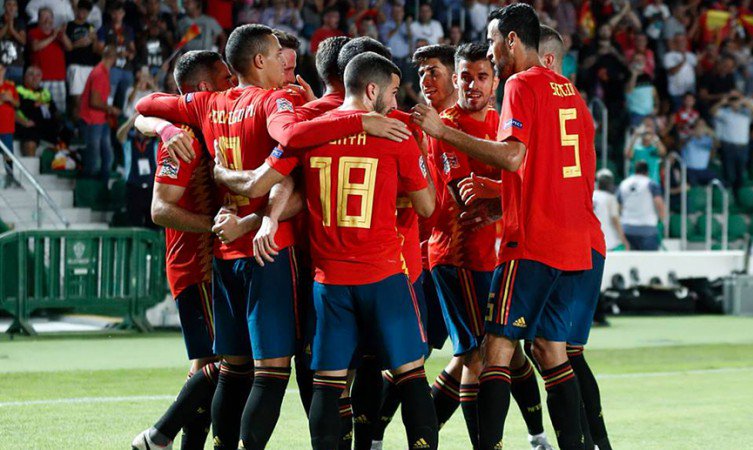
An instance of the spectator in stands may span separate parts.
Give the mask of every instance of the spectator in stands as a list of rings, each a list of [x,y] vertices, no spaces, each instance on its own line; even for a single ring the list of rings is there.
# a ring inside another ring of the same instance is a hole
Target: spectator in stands
[[[465,42],[462,31],[459,25],[452,25],[450,28],[445,41],[446,44],[456,47],[460,45]]]
[[[705,118],[710,119],[714,114],[709,114],[712,106],[722,100],[727,94],[736,89],[736,83],[735,74],[737,63],[732,55],[726,54],[721,56],[720,61],[716,64],[711,72],[705,74],[701,79],[699,90],[700,109]]]
[[[554,0],[550,0],[550,5],[553,12],[553,17],[557,24],[557,29],[562,35],[566,34],[572,36],[577,33],[577,12],[572,2],[568,1]]]
[[[128,90],[133,86],[134,80],[133,72],[134,68],[133,61],[136,55],[136,50],[133,30],[123,22],[125,15],[125,6],[120,0],[116,0],[109,4],[108,11],[110,22],[98,30],[98,38],[97,49],[101,54],[106,46],[113,46],[117,53],[116,64],[109,69],[109,77],[111,85],[112,104],[122,111]]]
[[[645,23],[645,27],[646,33],[652,40],[656,41],[661,38],[665,23],[671,16],[669,9],[663,0],[654,0],[645,7],[643,11],[643,16]]]
[[[71,1],[61,0],[30,0],[27,4],[25,10],[30,23],[41,22],[41,18],[38,17],[39,13],[42,9],[50,9],[54,19],[52,26],[53,28],[58,29],[65,26],[66,24],[74,19],[74,14]]]
[[[477,0],[469,0],[465,3],[467,12],[467,23],[469,26],[469,39],[473,41],[486,40],[487,20],[489,14],[492,10],[489,2],[485,0],[481,1]]]
[[[690,20],[687,14],[687,6],[678,1],[674,5],[672,8],[672,16],[667,19],[664,23],[663,38],[667,40],[672,39],[676,36],[688,34],[692,35],[695,33],[689,33],[689,28]]]
[[[644,73],[644,64],[642,55],[638,55],[631,65],[631,75],[626,88],[626,94],[627,105],[630,116],[630,125],[634,127],[639,125],[646,117],[655,116],[658,112],[659,100],[657,92],[650,77]]]
[[[636,170],[638,162],[643,162],[647,167],[647,174],[653,182],[660,183],[661,160],[666,154],[666,148],[655,131],[655,126],[647,125],[652,122],[647,120],[642,125],[638,126],[632,134],[626,147],[625,156],[626,160],[631,162],[631,172]]]
[[[534,0],[532,5],[536,12],[539,18],[541,25],[545,25],[557,29],[557,24],[556,20],[551,17],[548,11],[544,0]]]
[[[323,14],[322,26],[315,31],[311,37],[310,50],[311,54],[315,55],[320,42],[330,37],[341,36],[346,35],[338,28],[340,20],[340,13],[336,8],[332,7],[325,10]]]
[[[157,87],[154,77],[151,74],[148,67],[143,66],[135,73],[136,79],[133,89],[129,93],[123,112],[124,116],[129,118],[136,114],[135,105],[139,100],[156,91]]]
[[[562,74],[572,82],[576,83],[577,79],[578,65],[576,52],[572,48],[572,35],[564,34],[562,36],[565,53],[563,57],[562,68]]]
[[[593,194],[593,203],[594,213],[600,221],[602,230],[604,234],[608,251],[625,250],[630,250],[630,246],[624,233],[620,220],[620,207],[617,198],[614,194],[614,177],[612,173],[609,169],[602,169],[597,172],[596,177],[597,186]]]
[[[682,149],[682,157],[687,167],[687,181],[692,186],[705,185],[716,177],[715,173],[709,169],[709,163],[712,157],[714,145],[714,134],[712,129],[702,119],[696,121],[691,129],[691,133],[684,142]]]
[[[98,177],[104,181],[109,180],[113,156],[110,138],[110,129],[107,119],[108,115],[119,116],[121,112],[117,107],[108,105],[108,98],[110,94],[112,84],[110,78],[112,71],[119,57],[117,50],[114,46],[106,46],[103,51],[101,61],[93,70],[86,82],[82,96],[80,114],[82,122],[82,134],[85,144],[85,148],[82,155],[83,170],[82,175],[86,177]]]
[[[41,140],[57,145],[60,141],[66,144],[70,137],[70,132],[66,130],[61,121],[50,91],[42,87],[42,72],[40,68],[32,65],[26,69],[23,86],[17,87],[20,103],[16,116],[17,125],[16,136],[21,142],[22,156],[36,156],[36,151]]]
[[[665,54],[663,60],[663,65],[667,73],[667,89],[672,101],[673,109],[679,108],[682,102],[683,96],[687,93],[694,93],[696,88],[696,75],[695,68],[697,64],[697,59],[694,53],[687,51],[687,39],[685,35],[677,35],[669,41],[669,51]]]
[[[346,14],[348,27],[352,36],[365,36],[362,21],[370,19],[374,24],[379,23],[383,23],[386,19],[383,9],[384,4],[384,0],[378,0],[370,7],[370,0],[356,0],[353,8]],[[368,36],[373,38],[373,36]]]
[[[617,198],[621,206],[621,222],[625,236],[632,250],[645,251],[658,251],[659,245],[658,222],[664,218],[665,208],[659,185],[648,177],[648,164],[644,161],[638,161],[635,165],[635,174],[630,176],[621,182],[617,194]]]
[[[87,18],[92,8],[92,3],[88,0],[80,0],[76,6],[75,19],[67,24],[66,33],[72,47],[67,56],[67,71],[68,93],[71,97],[72,117],[77,120],[78,114],[80,97],[87,79],[93,68],[97,63],[99,58],[93,49],[96,42],[96,30],[93,25],[87,22]]]
[[[18,15],[18,4],[17,0],[6,0],[2,17],[0,17],[0,62],[6,66],[6,78],[19,85],[23,82],[23,70],[25,61],[24,52],[27,39],[25,21]]]
[[[700,113],[695,107],[696,102],[695,95],[691,93],[686,93],[683,98],[683,102],[681,108],[676,111],[672,116],[670,130],[674,130],[677,136],[678,144],[682,145],[686,139],[690,137],[692,130],[697,122],[700,120]]]
[[[66,75],[65,52],[72,49],[72,45],[65,32],[66,27],[65,23],[56,29],[53,25],[53,10],[44,6],[38,12],[39,21],[38,26],[32,29],[29,33],[30,60],[32,65],[38,66],[42,72],[42,87],[49,91],[58,111],[64,114],[66,110],[67,95],[66,90]]]
[[[141,44],[138,49],[138,55],[137,59],[139,65],[146,66],[152,75],[156,76],[173,50],[172,37],[170,33],[167,29],[164,22],[157,18],[147,18],[143,32],[144,36]]]
[[[201,0],[184,0],[184,7],[186,14],[178,22],[178,32],[179,36],[183,36],[193,25],[197,25],[201,34],[186,44],[184,50],[214,50],[223,52],[227,36],[217,21],[213,18],[202,13],[202,4]]]
[[[240,3],[236,0],[207,0],[207,14],[215,19],[219,25],[223,28],[224,32],[229,35],[233,28],[233,8],[235,3]]]
[[[400,68],[402,73],[406,73],[406,70],[410,64],[412,38],[410,28],[412,21],[411,16],[406,19],[404,5],[400,4],[396,4],[392,6],[390,19],[383,24],[380,29],[380,38],[392,52],[393,58],[393,62]]]
[[[418,21],[414,21],[410,26],[414,44],[414,48],[418,48],[417,42],[419,39],[423,39],[427,41],[429,45],[441,43],[439,42],[444,36],[444,31],[441,25],[438,21],[433,19],[433,11],[431,5],[425,3],[420,5]]]
[[[117,137],[123,148],[126,186],[126,211],[128,219],[128,225],[136,227],[157,228],[151,218],[151,207],[153,183],[156,167],[155,158],[158,140],[154,138],[147,137],[133,129],[133,117],[120,127],[117,133]]]
[[[145,5],[145,12],[143,20],[144,29],[148,29],[152,24],[157,24],[160,31],[164,33],[169,40],[170,47],[172,47],[174,35],[175,35],[177,27],[177,10],[175,14],[170,12],[163,10],[160,0],[146,0]]]
[[[655,60],[654,53],[648,46],[648,39],[646,35],[642,33],[640,33],[635,36],[635,44],[634,48],[625,50],[625,57],[627,62],[631,65],[637,61],[640,61],[642,65],[642,72],[649,76],[652,81],[655,77]]]
[[[739,91],[733,90],[728,95],[724,95],[720,101],[711,108],[711,114],[714,119],[715,132],[720,144],[720,155],[722,160],[725,180],[727,184],[733,188],[736,196],[738,190],[742,185],[749,158],[749,152],[751,117],[753,113],[753,101],[742,96]]]
[[[15,131],[15,119],[16,111],[20,103],[19,96],[14,83],[5,79],[6,67],[0,60],[0,140],[10,152],[14,152],[13,139]],[[4,182],[4,189],[17,183],[13,177],[13,167],[11,159],[3,156],[6,176]]]
[[[297,36],[303,27],[303,22],[301,18],[299,10],[290,4],[288,4],[288,0],[272,0],[271,5],[264,9],[261,15],[261,22],[269,27],[287,32]]]

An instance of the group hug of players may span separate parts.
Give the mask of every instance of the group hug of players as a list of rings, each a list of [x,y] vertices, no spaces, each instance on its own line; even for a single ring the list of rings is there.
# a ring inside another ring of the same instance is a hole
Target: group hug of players
[[[545,381],[549,414],[560,449],[610,449],[596,381],[583,355],[599,293],[605,254],[604,239],[592,208],[595,165],[593,121],[579,92],[559,73],[565,48],[556,30],[541,26],[532,7],[517,3],[494,12],[489,17],[487,44],[423,46],[413,56],[427,105],[417,105],[409,114],[395,110],[401,74],[386,47],[370,38],[333,37],[320,43],[315,65],[327,92],[317,100],[303,79],[295,76],[295,48],[285,48],[285,35],[258,24],[237,27],[226,42],[226,63],[217,52],[188,52],[177,62],[174,74],[182,95],[153,94],[138,102],[136,128],[161,139],[152,210],[154,221],[166,227],[168,279],[177,304],[191,367],[187,382],[162,419],[133,439],[133,449],[167,449],[182,428],[182,449],[202,449],[211,425],[215,449],[264,449],[276,426],[294,361],[301,400],[308,416],[312,449],[381,449],[385,429],[400,405],[409,449],[438,449],[440,428],[460,406],[468,431],[468,449],[503,449],[503,432],[511,394],[520,407],[533,449],[552,449],[545,435],[536,371]],[[430,389],[424,370],[424,360],[450,336],[454,356]],[[501,114],[495,110],[495,93],[499,82],[505,83]]]

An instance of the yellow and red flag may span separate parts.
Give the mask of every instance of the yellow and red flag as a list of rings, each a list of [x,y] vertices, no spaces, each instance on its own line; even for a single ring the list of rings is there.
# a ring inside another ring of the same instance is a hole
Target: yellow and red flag
[[[702,39],[704,43],[715,43],[719,44],[723,40],[730,34],[732,26],[731,21],[731,13],[728,11],[711,9],[704,12],[701,16],[700,20],[702,35]]]
[[[181,48],[187,44],[190,41],[194,39],[201,34],[201,30],[199,26],[195,23],[190,26],[179,42],[176,45],[176,50]]]

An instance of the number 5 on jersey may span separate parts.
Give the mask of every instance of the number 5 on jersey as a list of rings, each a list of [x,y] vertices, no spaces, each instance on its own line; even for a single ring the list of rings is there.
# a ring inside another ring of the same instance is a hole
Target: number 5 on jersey
[[[340,157],[337,168],[336,223],[338,227],[370,228],[372,215],[376,176],[379,160],[375,158],[353,157]],[[322,208],[322,222],[325,227],[331,226],[332,214],[331,205],[332,175],[332,157],[311,157],[309,167],[319,169],[320,200]],[[349,204],[358,210],[358,214],[350,214],[348,210]]]
[[[563,178],[573,178],[582,176],[579,149],[579,136],[576,134],[567,134],[566,125],[568,121],[577,119],[577,110],[574,108],[564,108],[558,110],[559,116],[559,121],[561,137],[561,145],[564,147],[573,147],[574,151],[574,165],[563,167]]]

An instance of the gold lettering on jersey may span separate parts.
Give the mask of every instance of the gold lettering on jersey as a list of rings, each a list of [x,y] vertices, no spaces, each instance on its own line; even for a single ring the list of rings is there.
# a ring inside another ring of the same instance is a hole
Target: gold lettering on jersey
[[[225,160],[228,164],[228,168],[232,170],[242,170],[243,166],[240,137],[236,136],[221,136],[217,138],[217,150],[223,154]],[[239,206],[247,205],[250,203],[247,197],[240,195],[227,194],[231,202]]]
[[[379,161],[377,158],[353,157],[341,157],[338,166],[338,177],[339,183],[337,197],[337,220],[338,226],[343,227],[370,228],[371,222],[377,169]],[[360,209],[359,214],[353,215],[348,214],[347,207],[349,196],[360,197]],[[352,169],[363,169],[364,175],[362,182],[356,182],[351,179]]]
[[[554,95],[560,97],[567,97],[577,95],[574,86],[570,83],[561,84],[550,82],[550,86],[552,89]]]
[[[569,134],[566,129],[567,122],[573,120],[577,120],[577,109],[573,108],[558,109],[560,131],[561,145],[563,147],[573,147],[574,155],[574,165],[563,167],[563,178],[573,178],[582,176],[579,148],[579,134]]]
[[[357,145],[361,146],[366,145],[366,140],[367,136],[366,132],[361,132],[361,133],[330,141],[330,145]]]
[[[210,110],[210,121],[213,123],[222,125],[226,124],[231,125],[255,116],[255,105],[251,104],[244,108],[236,109],[228,111],[224,110]]]

